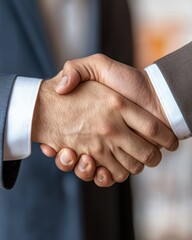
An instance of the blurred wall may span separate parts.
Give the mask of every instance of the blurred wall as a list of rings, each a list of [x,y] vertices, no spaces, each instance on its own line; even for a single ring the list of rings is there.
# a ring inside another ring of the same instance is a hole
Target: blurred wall
[[[138,67],[143,67],[151,63],[156,59],[174,50],[191,41],[192,29],[192,0],[131,0],[132,12],[132,16],[134,21],[134,25],[135,49],[136,53],[135,60]]]
[[[191,240],[192,238],[192,172],[192,139],[181,141],[179,149],[174,153],[169,153],[163,150],[163,158],[161,164],[157,167],[153,169],[146,168],[141,175],[133,177],[134,204],[135,214],[135,227],[137,240]],[[134,24],[135,62],[136,67],[142,68],[150,64],[155,60],[168,53],[173,51],[191,41],[192,37],[192,0],[132,0],[131,5]]]

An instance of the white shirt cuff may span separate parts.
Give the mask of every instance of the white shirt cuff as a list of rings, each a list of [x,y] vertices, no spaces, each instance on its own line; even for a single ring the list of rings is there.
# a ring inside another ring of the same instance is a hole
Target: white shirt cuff
[[[179,140],[180,139],[184,139],[190,137],[190,131],[180,110],[175,100],[167,83],[160,70],[156,64],[154,64],[144,69],[146,70],[149,77],[158,97],[162,106],[173,131]]]
[[[42,80],[41,79],[21,77],[17,77],[16,81],[15,81],[10,99],[7,116],[4,138],[4,160],[17,160],[22,159],[28,157],[31,153],[31,134],[33,114],[36,101],[39,90],[40,85]]]

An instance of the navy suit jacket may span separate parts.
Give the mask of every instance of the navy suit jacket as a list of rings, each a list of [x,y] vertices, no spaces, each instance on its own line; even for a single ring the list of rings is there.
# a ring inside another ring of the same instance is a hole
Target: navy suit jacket
[[[20,161],[3,162],[3,141],[6,115],[9,99],[16,75],[15,74],[24,76],[46,78],[52,77],[58,71],[55,66],[43,23],[35,0],[0,0],[0,74],[0,107],[1,111],[0,120],[0,184],[2,188],[12,188],[17,178],[17,183],[11,191],[0,190],[0,239],[7,240],[19,239],[24,240],[39,240],[44,238],[47,240],[74,239],[93,239],[108,239],[113,240],[128,239],[133,240],[132,209],[130,187],[129,181],[108,189],[101,189],[95,186],[91,183],[84,183],[76,179],[73,174],[64,174],[56,168],[53,160],[48,159],[41,153],[37,144],[33,144],[32,155],[27,159],[22,161],[21,167],[18,178],[17,176],[20,164]],[[132,56],[131,28],[127,4],[127,0],[100,0],[100,47],[99,51],[119,61],[129,64],[131,64]]]

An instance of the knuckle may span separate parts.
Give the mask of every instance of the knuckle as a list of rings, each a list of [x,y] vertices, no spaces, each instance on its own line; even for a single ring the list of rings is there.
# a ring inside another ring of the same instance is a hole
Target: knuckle
[[[129,174],[128,172],[121,172],[115,177],[115,181],[119,183],[123,182],[128,178]]]
[[[104,147],[101,143],[98,143],[94,144],[94,146],[92,146],[91,154],[92,156],[103,155],[104,153]]]
[[[104,122],[106,123],[103,123],[102,127],[100,129],[100,135],[104,137],[115,135],[116,131],[116,129],[114,125],[109,122],[108,123]]]
[[[168,136],[167,142],[165,146],[165,148],[172,150],[172,149],[175,150],[176,150],[176,149],[178,145],[178,141],[176,137],[172,134],[169,138]]]
[[[140,163],[136,163],[131,171],[132,174],[136,175],[142,172],[144,168],[144,165]]]
[[[161,152],[156,148],[154,148],[150,150],[144,155],[143,163],[148,166],[150,167],[154,167],[158,165],[161,160]]]
[[[69,70],[74,67],[74,60],[69,60],[65,62],[64,66],[64,70]]]
[[[109,98],[109,106],[110,106],[112,111],[118,111],[122,109],[123,105],[123,99],[122,97],[115,94],[116,95],[111,95]]]
[[[157,121],[154,119],[150,119],[147,124],[145,129],[146,131],[146,135],[149,137],[155,137],[157,135],[159,127],[158,121]]]
[[[106,60],[107,58],[108,57],[101,53],[97,53],[93,55],[93,58],[95,58],[99,60]]]

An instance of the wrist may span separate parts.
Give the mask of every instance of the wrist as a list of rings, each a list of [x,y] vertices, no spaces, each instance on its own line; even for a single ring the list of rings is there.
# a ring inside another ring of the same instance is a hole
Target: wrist
[[[31,141],[34,142],[39,142],[40,144],[39,137],[38,127],[40,120],[40,101],[41,103],[40,98],[40,93],[42,86],[44,83],[44,82],[43,80],[40,86],[36,101],[34,110],[33,115],[32,124],[31,137]]]
[[[50,80],[43,81],[40,87],[34,111],[32,126],[32,132],[31,137],[32,141],[45,144],[53,148],[57,152],[64,146],[60,144],[62,143],[64,138],[64,134],[61,134],[61,129],[57,126],[64,126],[62,123],[65,113],[66,109],[66,105],[65,96],[58,95],[55,91],[56,86],[58,77],[57,76]]]
[[[48,131],[44,131],[47,120],[47,116],[52,113],[49,112],[48,114],[48,110],[51,111],[51,110],[52,109],[47,107],[50,106],[51,95],[54,95],[54,91],[50,90],[52,89],[52,85],[50,80],[46,80],[48,81],[42,81],[42,83],[39,89],[39,90],[35,106],[34,111],[32,123],[32,127],[31,140],[34,142],[42,143],[46,143],[46,132]]]

